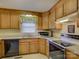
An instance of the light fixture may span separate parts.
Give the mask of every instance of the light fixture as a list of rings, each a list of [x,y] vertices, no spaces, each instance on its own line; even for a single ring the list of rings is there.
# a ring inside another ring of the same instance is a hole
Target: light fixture
[[[70,20],[67,19],[59,21],[61,23],[69,21]]]
[[[56,21],[56,23],[62,23],[70,21],[68,20],[70,19],[65,19],[64,21],[63,19],[61,20]]]
[[[33,15],[26,14],[28,15],[20,15],[22,16],[29,17],[33,17]]]
[[[32,15],[25,15],[28,17],[32,17]]]

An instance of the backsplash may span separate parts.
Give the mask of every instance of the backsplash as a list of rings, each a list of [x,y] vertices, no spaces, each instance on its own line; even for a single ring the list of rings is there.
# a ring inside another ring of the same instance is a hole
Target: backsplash
[[[60,38],[61,34],[61,32],[62,31],[58,30],[53,33],[53,37],[58,38]]]

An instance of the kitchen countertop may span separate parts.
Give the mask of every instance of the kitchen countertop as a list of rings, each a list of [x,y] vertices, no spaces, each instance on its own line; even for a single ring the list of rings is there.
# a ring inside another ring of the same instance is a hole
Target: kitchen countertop
[[[61,46],[73,53],[79,56],[79,40],[74,39],[61,36],[61,38],[56,38],[50,37],[52,38],[45,38],[52,42],[54,42],[58,44],[60,46]],[[73,45],[66,47],[65,47],[61,45],[60,45],[61,41],[63,42],[64,40],[64,43],[66,39],[66,42],[69,40],[73,41],[71,42],[69,41],[68,43],[74,44]],[[57,43],[58,42],[60,43]]]
[[[71,52],[79,56],[79,46],[75,45],[73,46],[67,47],[66,49]]]
[[[74,45],[66,47],[65,48],[69,50],[75,54],[79,55],[79,40],[69,38],[61,36],[60,38],[48,37],[41,36],[36,34],[31,35],[29,34],[30,35],[22,33],[18,30],[13,30],[15,29],[10,30],[12,29],[5,30],[1,29],[3,30],[0,30],[0,40],[5,39],[15,39],[28,38],[43,38],[48,40],[57,44],[61,46],[62,45],[60,45],[61,41],[72,43],[74,44]]]

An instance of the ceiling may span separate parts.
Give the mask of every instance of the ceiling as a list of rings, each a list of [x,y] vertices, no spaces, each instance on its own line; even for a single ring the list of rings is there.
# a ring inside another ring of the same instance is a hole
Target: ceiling
[[[26,10],[38,12],[43,12],[47,11],[56,4],[58,0],[0,0],[0,8],[6,8],[13,9]]]

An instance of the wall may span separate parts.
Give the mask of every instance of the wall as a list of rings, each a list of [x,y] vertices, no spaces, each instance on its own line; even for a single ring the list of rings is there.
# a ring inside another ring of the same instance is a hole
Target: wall
[[[70,34],[79,35],[79,28],[77,26],[77,19],[79,18],[75,17],[72,17],[68,19],[74,20],[73,21],[65,23],[63,23],[63,27],[61,32],[66,34]],[[68,33],[68,25],[75,25],[75,33]]]

